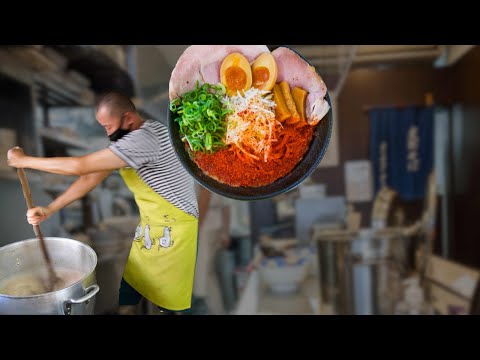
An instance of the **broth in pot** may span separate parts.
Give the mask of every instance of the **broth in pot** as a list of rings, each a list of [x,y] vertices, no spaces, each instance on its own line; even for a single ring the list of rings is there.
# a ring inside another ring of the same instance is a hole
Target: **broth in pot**
[[[27,272],[25,273],[16,274],[0,281],[0,294],[19,297],[39,295],[48,292],[47,288],[48,282],[48,276],[44,275],[40,275],[36,272]],[[60,280],[56,282],[53,291],[61,290],[76,283],[84,277],[83,272],[69,269],[59,268],[55,270]]]

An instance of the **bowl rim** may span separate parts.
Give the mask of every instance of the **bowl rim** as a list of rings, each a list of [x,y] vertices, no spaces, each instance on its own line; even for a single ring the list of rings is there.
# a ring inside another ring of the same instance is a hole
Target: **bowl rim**
[[[230,191],[225,191],[208,183],[198,176],[192,168],[197,168],[203,175],[204,173],[192,159],[188,156],[188,164],[186,164],[184,158],[180,155],[180,151],[186,153],[185,149],[178,149],[173,140],[173,126],[175,125],[174,116],[169,107],[167,107],[167,124],[170,142],[178,159],[184,168],[198,184],[211,191],[225,197],[237,200],[246,201],[253,201],[269,199],[276,196],[293,190],[298,187],[301,183],[317,169],[321,161],[324,157],[330,143],[331,136],[333,129],[333,110],[328,87],[324,98],[328,103],[330,107],[329,111],[315,127],[313,137],[306,152],[303,157],[287,175],[277,179],[271,183],[260,187],[245,187],[247,186],[236,187],[221,183],[205,174],[209,181],[232,190]],[[281,188],[263,193],[262,192],[252,195],[245,195],[236,193],[234,189],[239,188],[248,189],[254,192],[270,187],[277,182],[294,172],[297,167],[303,162],[315,139],[315,134],[323,121],[327,122],[326,132],[324,135],[322,146],[314,161],[306,171],[296,180],[290,184]],[[323,79],[317,70],[302,54],[288,46],[282,45],[275,48],[285,47],[294,52],[309,65],[313,67],[318,76]]]

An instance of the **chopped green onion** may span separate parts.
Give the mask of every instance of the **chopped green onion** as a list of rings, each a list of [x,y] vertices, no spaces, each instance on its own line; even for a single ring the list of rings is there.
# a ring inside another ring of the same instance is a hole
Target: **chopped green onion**
[[[222,84],[204,84],[200,87],[198,80],[195,89],[170,102],[170,110],[179,116],[173,120],[179,124],[182,141],[187,142],[191,151],[200,151],[208,153],[212,153],[225,147],[225,135],[227,126],[225,117],[233,111],[225,96],[226,90]]]

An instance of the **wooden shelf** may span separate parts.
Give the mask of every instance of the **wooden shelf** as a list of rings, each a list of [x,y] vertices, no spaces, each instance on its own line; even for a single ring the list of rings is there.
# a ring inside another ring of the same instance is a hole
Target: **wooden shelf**
[[[69,69],[77,72],[88,79],[91,83],[91,89],[96,93],[101,93],[113,89],[120,91],[131,97],[135,96],[134,85],[129,73],[124,69],[115,61],[96,47],[91,45],[52,45],[51,47],[58,53],[68,59]]]
[[[87,150],[91,148],[86,144],[82,140],[70,137],[63,134],[59,131],[51,128],[42,128],[38,131],[43,138],[68,147],[72,147]]]
[[[8,170],[4,169],[0,169],[0,179],[17,180],[18,180],[17,173],[12,169]]]

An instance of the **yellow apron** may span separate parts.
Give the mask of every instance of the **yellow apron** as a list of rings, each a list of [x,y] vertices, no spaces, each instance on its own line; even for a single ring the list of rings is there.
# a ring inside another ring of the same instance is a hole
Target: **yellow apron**
[[[132,168],[122,168],[119,172],[127,186],[133,193],[140,212],[140,223],[137,227],[123,277],[134,289],[151,302],[167,310],[181,311],[191,307],[191,298],[194,280],[197,240],[198,223],[197,218],[182,211],[166,200],[147,185]]]

